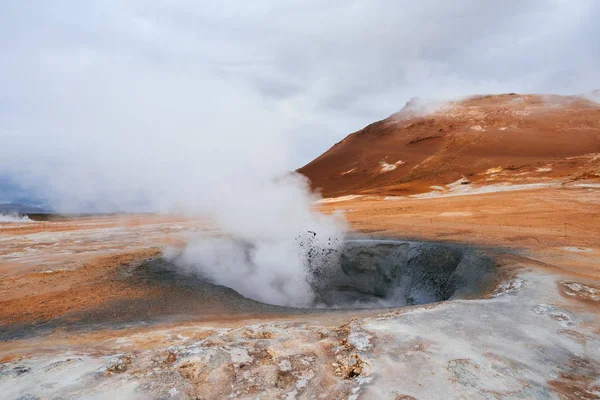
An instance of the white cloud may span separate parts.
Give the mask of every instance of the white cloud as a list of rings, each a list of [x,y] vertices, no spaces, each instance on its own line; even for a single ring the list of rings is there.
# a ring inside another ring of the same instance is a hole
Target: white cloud
[[[104,134],[110,129],[137,139],[169,130],[186,140],[188,134],[202,135],[201,128],[210,128],[202,114],[235,115],[248,132],[274,131],[292,152],[286,166],[292,168],[314,157],[349,132],[398,110],[410,97],[445,98],[481,92],[507,91],[577,93],[600,87],[599,27],[600,7],[594,0],[554,1],[418,1],[308,1],[282,2],[105,1],[91,5],[72,0],[43,2],[4,1],[0,7],[0,43],[5,61],[0,68],[3,93],[0,102],[0,133],[14,132],[27,147],[41,139],[53,150],[61,150],[56,141]]]

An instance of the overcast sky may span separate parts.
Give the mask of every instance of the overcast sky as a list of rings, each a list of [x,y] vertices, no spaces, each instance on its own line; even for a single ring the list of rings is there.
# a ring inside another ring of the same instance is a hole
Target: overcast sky
[[[189,153],[184,147],[204,147],[210,157],[220,154],[223,163],[230,163],[246,150],[266,159],[270,146],[282,153],[274,163],[288,169],[296,168],[316,157],[347,134],[399,110],[409,98],[443,99],[478,93],[510,92],[579,93],[600,88],[600,2],[593,0],[392,0],[388,1],[356,0],[243,1],[151,0],[53,1],[2,0],[0,6],[0,174],[40,174],[39,160],[66,168],[91,168],[89,158],[97,153],[128,157],[138,142],[153,142],[140,148],[153,156],[168,142],[177,141],[180,146],[166,145],[172,155]],[[242,142],[230,155],[228,144]],[[114,142],[124,146],[116,150]]]

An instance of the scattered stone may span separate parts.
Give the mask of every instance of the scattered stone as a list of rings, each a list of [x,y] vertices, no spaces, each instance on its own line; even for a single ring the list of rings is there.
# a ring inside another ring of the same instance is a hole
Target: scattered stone
[[[534,312],[539,315],[548,316],[552,319],[558,322],[565,327],[570,327],[574,326],[576,322],[572,313],[566,310],[561,309],[547,304],[540,304],[533,308]]]
[[[565,282],[560,284],[560,287],[564,295],[581,300],[588,301],[596,302],[600,302],[600,288],[576,282]]]
[[[352,353],[347,359],[339,360],[331,365],[334,366],[334,374],[345,379],[352,379],[356,377],[360,376],[363,370],[364,361],[356,353]]]
[[[129,367],[133,361],[133,357],[128,354],[117,357],[117,358],[112,361],[110,365],[106,368],[104,374],[109,375],[113,373],[122,373],[128,370]]]
[[[334,330],[338,338],[338,345],[333,352],[336,354],[336,362],[332,363],[335,375],[347,380],[355,378],[359,376],[363,373],[363,369],[366,362],[362,360],[358,353],[367,350],[370,346],[370,337],[365,333],[360,330],[356,323],[357,319],[353,318],[351,321]]]
[[[177,355],[174,353],[170,351],[169,350],[167,357],[165,361],[165,364],[170,364],[174,363],[177,359]]]
[[[18,376],[26,373],[30,371],[30,368],[25,366],[17,366],[13,368],[13,370],[16,374]]]
[[[492,294],[492,297],[498,297],[504,295],[511,294],[515,294],[522,289],[525,283],[522,279],[514,279],[510,281],[502,283],[496,288]]]

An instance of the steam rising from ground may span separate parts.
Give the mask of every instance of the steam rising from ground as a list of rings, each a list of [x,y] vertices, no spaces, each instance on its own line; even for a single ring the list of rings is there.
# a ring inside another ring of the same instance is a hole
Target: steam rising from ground
[[[5,168],[49,202],[58,212],[153,211],[185,214],[210,218],[222,239],[191,238],[179,261],[185,268],[197,270],[217,283],[227,285],[251,297],[276,304],[286,304],[288,296],[297,304],[309,301],[311,295],[307,285],[307,254],[296,239],[311,230],[318,233],[318,238],[341,238],[345,228],[338,217],[319,215],[310,209],[317,197],[310,193],[306,178],[290,171],[293,147],[282,119],[274,115],[258,94],[216,74],[200,80],[194,71],[162,76],[154,86],[155,92],[142,97],[134,87],[146,87],[156,76],[149,66],[138,65],[134,74],[122,76],[131,67],[116,61],[92,67],[94,78],[111,82],[110,77],[117,77],[115,85],[96,86],[86,94],[75,86],[86,85],[84,73],[81,81],[61,76],[59,80],[66,85],[53,94],[57,100],[40,106],[39,117],[45,121],[51,140],[34,140],[20,131],[8,132],[7,146],[0,146],[0,170]],[[19,125],[22,132],[36,132],[36,128],[24,119]],[[207,94],[215,95],[207,102]]]
[[[315,269],[335,265],[339,249],[343,242],[343,223],[323,216],[311,215],[308,211],[297,225],[292,225],[281,235],[273,230],[266,229],[262,231],[260,236],[244,240],[239,237],[196,238],[189,242],[181,253],[173,249],[166,252],[167,257],[190,273],[197,274],[214,282],[234,289],[244,296],[274,305],[307,307],[314,304],[315,296],[311,282],[315,277]]]
[[[34,222],[27,216],[22,216],[18,214],[1,214],[0,212],[0,223],[25,223]]]
[[[214,282],[234,289],[244,296],[270,304],[289,306],[310,306],[316,298],[310,283],[315,269],[333,265],[344,239],[345,221],[341,215],[322,215],[311,210],[311,204],[316,198],[310,194],[303,178],[296,174],[291,174],[282,179],[272,181],[257,192],[234,198],[240,203],[234,206],[229,198],[229,206],[215,210],[215,224],[224,235],[218,237],[198,236],[190,238],[183,251],[172,249],[166,250],[166,257],[190,273],[197,274]]]
[[[305,177],[289,172],[292,146],[281,119],[275,117],[256,94],[217,76],[204,80],[163,75],[152,96],[140,96],[131,86],[144,87],[154,75],[143,76],[149,71],[140,65],[137,73],[117,81],[123,84],[84,93],[73,87],[60,89],[74,94],[72,98],[55,93],[61,101],[45,104],[39,115],[46,121],[52,140],[33,140],[17,131],[8,134],[7,146],[0,146],[0,170],[6,169],[42,197],[58,212],[153,211],[209,217],[222,239],[191,238],[178,264],[197,270],[217,283],[227,285],[251,297],[276,304],[286,304],[288,297],[298,304],[309,301],[307,264],[308,256],[296,239],[311,230],[318,233],[318,238],[342,238],[345,227],[338,217],[319,215],[310,209],[317,196],[310,193]],[[97,79],[110,75],[116,76],[127,67],[115,62],[95,70]],[[34,132],[35,128],[24,120],[20,126],[23,131]],[[206,93],[215,94],[216,98],[206,102]],[[95,101],[92,94],[104,100]]]

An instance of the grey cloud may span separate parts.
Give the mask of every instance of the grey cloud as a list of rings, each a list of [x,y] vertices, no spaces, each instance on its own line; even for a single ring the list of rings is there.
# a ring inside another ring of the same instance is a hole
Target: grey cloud
[[[144,135],[159,135],[158,129],[180,129],[182,138],[192,131],[201,136],[207,131],[201,110],[246,119],[246,110],[236,109],[238,101],[217,100],[225,95],[244,96],[263,114],[252,128],[243,120],[245,132],[272,130],[290,154],[285,167],[294,168],[316,156],[346,134],[398,110],[411,97],[442,99],[471,94],[503,91],[577,93],[600,87],[600,6],[594,0],[463,1],[305,1],[279,2],[110,1],[91,4],[72,0],[41,2],[8,0],[0,4],[0,43],[6,63],[0,66],[0,84],[4,90],[0,98],[0,135],[16,149],[44,147],[48,156],[52,151],[67,150],[64,141],[82,142],[95,141],[108,129],[138,139]]]

